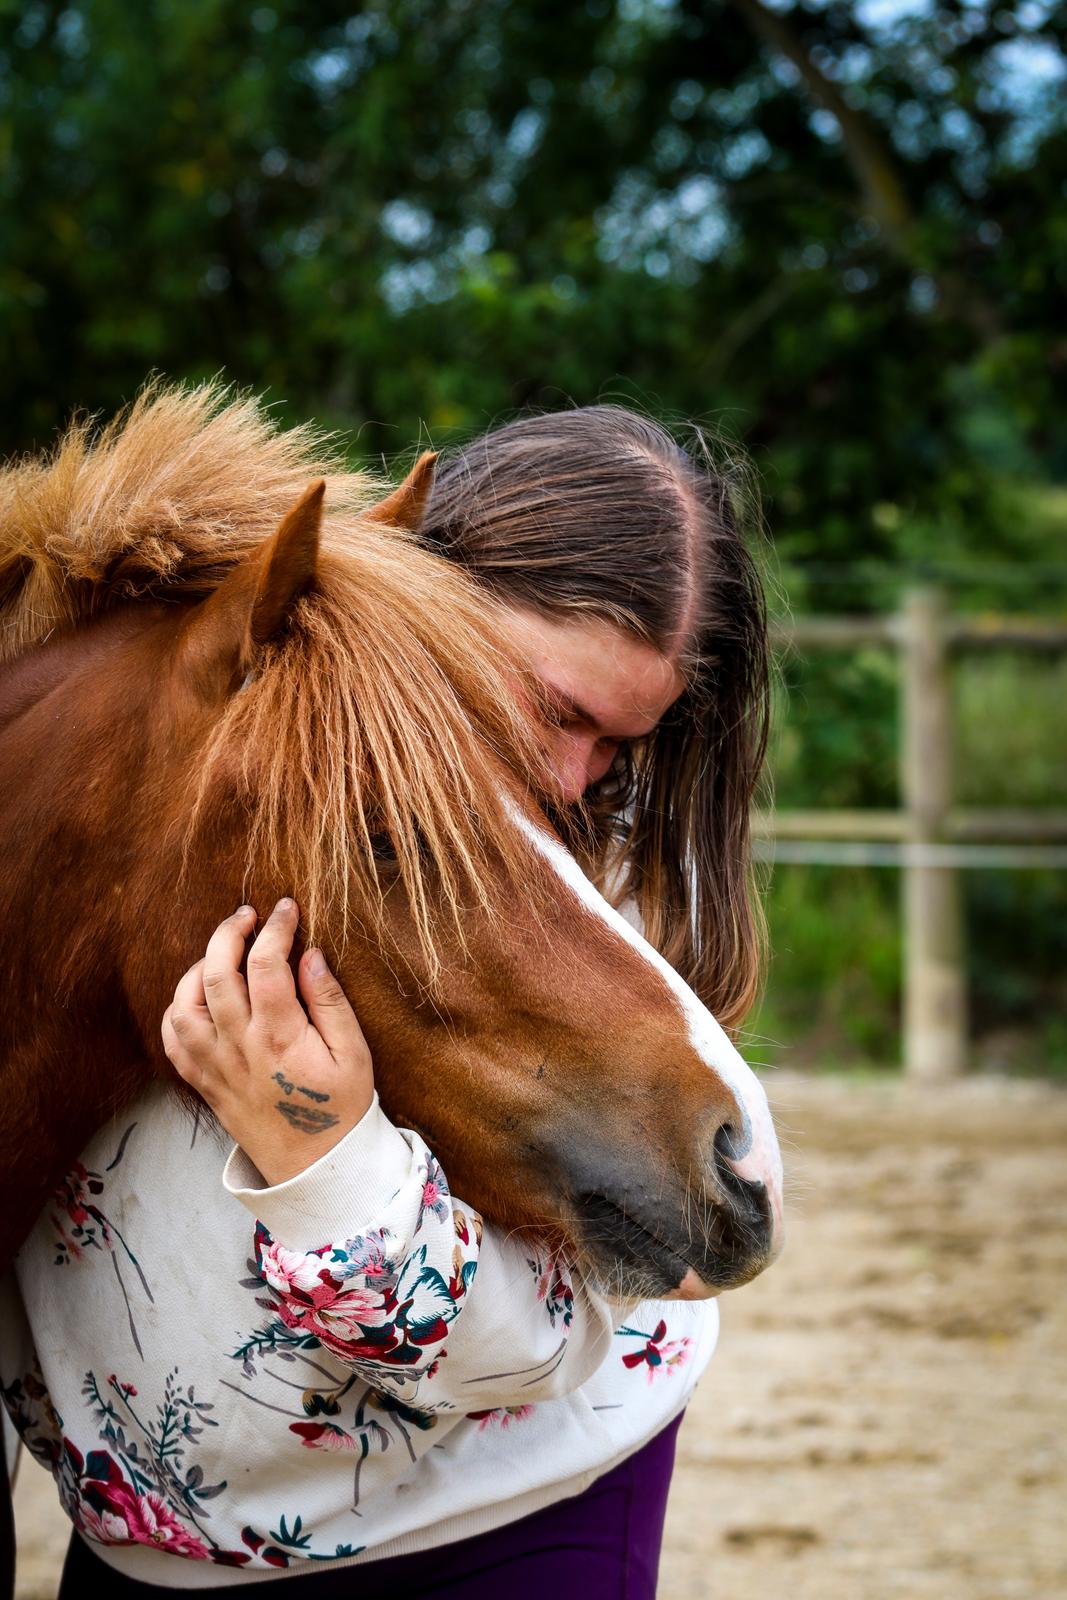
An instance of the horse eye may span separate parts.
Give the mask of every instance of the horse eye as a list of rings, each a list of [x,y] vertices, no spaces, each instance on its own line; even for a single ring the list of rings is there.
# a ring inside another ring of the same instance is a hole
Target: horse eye
[[[380,832],[372,835],[370,841],[370,853],[374,861],[382,863],[396,863],[397,857],[391,836],[385,832]]]

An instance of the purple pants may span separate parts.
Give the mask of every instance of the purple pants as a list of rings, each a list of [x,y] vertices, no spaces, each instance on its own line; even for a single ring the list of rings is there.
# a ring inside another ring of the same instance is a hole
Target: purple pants
[[[267,1585],[251,1585],[249,1594],[275,1593],[290,1600],[490,1600],[654,1600],[668,1491],[681,1415],[650,1442],[579,1494],[486,1533],[422,1552],[326,1571],[301,1573]],[[113,1600],[173,1596],[177,1591],[122,1578],[98,1558],[92,1546],[75,1533],[68,1550],[58,1600],[78,1600],[97,1592]],[[233,1600],[238,1590],[229,1585],[196,1590],[196,1595]]]

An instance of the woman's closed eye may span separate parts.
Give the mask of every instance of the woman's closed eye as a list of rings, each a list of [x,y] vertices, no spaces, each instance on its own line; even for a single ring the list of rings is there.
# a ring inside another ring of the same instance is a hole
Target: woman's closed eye
[[[613,752],[629,741],[620,736],[598,734],[585,719],[571,715],[562,710],[549,706],[546,710],[544,717],[546,724],[554,730],[558,730],[576,739],[592,737],[593,746],[604,753]]]

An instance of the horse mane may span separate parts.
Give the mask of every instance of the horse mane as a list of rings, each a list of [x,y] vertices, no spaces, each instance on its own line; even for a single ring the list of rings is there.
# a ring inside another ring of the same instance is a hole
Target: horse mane
[[[413,536],[372,521],[366,514],[389,487],[365,471],[349,471],[326,435],[309,425],[281,431],[260,402],[213,381],[189,387],[153,379],[127,410],[98,430],[89,418],[75,418],[49,456],[25,458],[0,470],[0,662],[131,601],[198,601],[213,591],[232,566],[270,536],[312,479],[326,478],[325,513],[315,585],[295,603],[285,637],[264,649],[249,686],[228,700],[203,752],[185,839],[186,866],[221,776],[237,775],[248,817],[248,873],[257,862],[291,874],[308,941],[342,944],[353,919],[374,935],[385,894],[399,872],[430,973],[435,973],[442,910],[463,942],[463,916],[474,907],[497,916],[507,890],[534,891],[528,843],[514,823],[507,772],[527,784],[542,755],[515,690],[525,675],[483,593],[454,565],[422,548]],[[380,865],[383,838],[395,856],[396,870]]]

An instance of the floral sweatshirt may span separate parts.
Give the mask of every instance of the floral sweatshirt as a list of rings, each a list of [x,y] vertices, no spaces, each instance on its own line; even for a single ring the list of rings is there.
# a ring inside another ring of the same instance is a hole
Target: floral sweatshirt
[[[243,1154],[158,1087],[93,1138],[36,1223],[4,1288],[0,1372],[4,1401],[28,1451],[53,1473],[64,1508],[109,1564],[137,1579],[178,1589],[255,1582],[320,1563],[335,1566],[425,1549],[496,1527],[581,1490],[663,1428],[685,1404],[715,1345],[717,1303],[609,1303],[584,1284],[568,1262],[494,1229],[450,1192],[444,1172],[418,1134],[393,1126],[377,1103],[330,1153],[287,1183],[268,1188]]]

